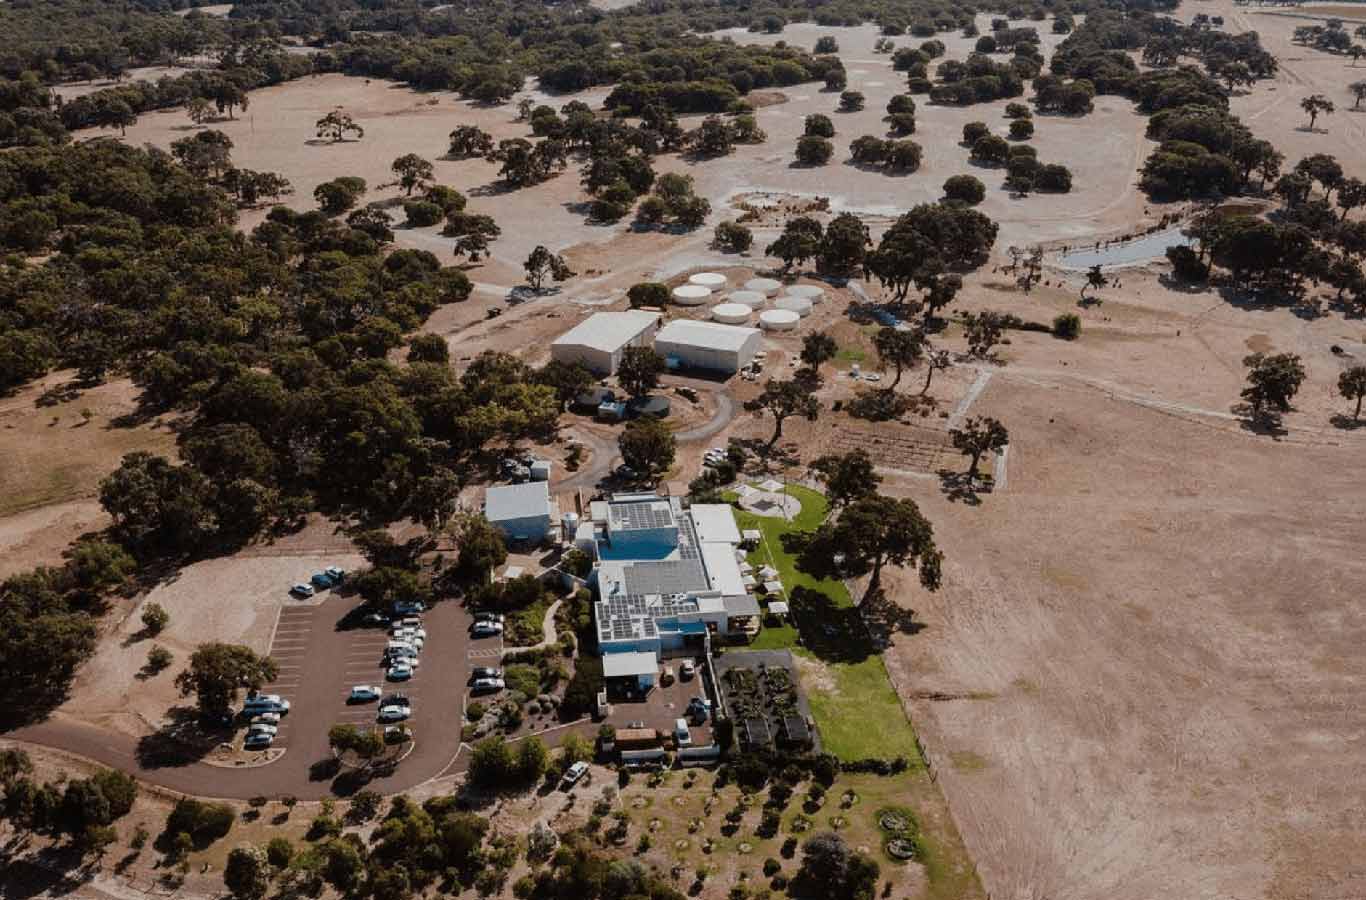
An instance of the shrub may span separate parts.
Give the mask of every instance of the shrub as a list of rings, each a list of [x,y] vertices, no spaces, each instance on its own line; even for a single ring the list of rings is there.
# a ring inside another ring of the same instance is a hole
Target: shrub
[[[854,112],[861,111],[865,105],[865,96],[861,92],[855,91],[845,91],[840,95],[839,109],[844,112]]]
[[[141,620],[147,633],[154,636],[159,634],[170,623],[170,615],[159,603],[151,602],[145,606],[141,616]]]
[[[407,224],[413,227],[426,227],[439,224],[445,219],[445,212],[437,203],[421,199],[404,201],[403,207]]]
[[[832,143],[824,138],[807,135],[799,139],[796,149],[796,160],[805,165],[824,165],[832,158],[834,150]]]
[[[1074,313],[1063,313],[1054,318],[1052,332],[1055,337],[1067,340],[1075,340],[1081,333],[1081,321],[1079,316]]]
[[[179,801],[168,816],[165,831],[173,843],[179,835],[185,835],[194,847],[203,847],[225,836],[231,828],[236,818],[234,810],[228,804],[206,802],[190,798],[185,798]]]
[[[632,286],[627,293],[628,302],[633,309],[645,306],[663,306],[667,304],[670,296],[669,288],[665,284],[656,282],[643,282]]]
[[[813,52],[816,54],[834,54],[840,52],[836,38],[832,36],[822,36],[815,43]]]
[[[1058,164],[1048,164],[1040,167],[1035,175],[1035,189],[1057,192],[1070,192],[1072,184],[1072,173],[1065,166]]]
[[[829,117],[818,113],[807,115],[804,121],[804,135],[813,137],[830,138],[834,136],[835,130],[832,122]]]
[[[160,645],[154,645],[148,652],[146,664],[146,669],[149,673],[154,674],[161,672],[170,666],[174,658],[172,652]]]
[[[1027,140],[1033,136],[1035,128],[1033,120],[1028,118],[1019,118],[1011,121],[1009,128],[1010,137],[1015,140]]]
[[[1010,146],[1003,138],[993,135],[988,135],[977,140],[972,146],[970,157],[975,160],[983,163],[997,165],[1003,164],[1010,157]]]
[[[771,857],[767,857],[763,864],[763,872],[766,877],[771,877],[778,873],[781,869],[781,862]]]
[[[505,667],[505,680],[508,691],[519,691],[529,697],[533,697],[540,693],[540,670],[532,665],[516,664]]]
[[[749,228],[727,219],[717,225],[714,232],[714,244],[724,252],[743,253],[749,250],[753,242],[753,235]]]
[[[983,122],[979,121],[975,121],[964,124],[962,132],[963,138],[962,143],[968,147],[972,147],[981,139],[989,135],[989,127]]]
[[[916,111],[916,104],[913,98],[908,94],[899,94],[893,96],[887,103],[886,110],[889,116],[905,113],[913,115]]]
[[[1032,111],[1026,104],[1018,102],[1011,102],[1006,105],[1004,113],[1005,117],[1011,119],[1028,118],[1032,117]]]
[[[293,844],[286,838],[277,836],[270,839],[266,847],[267,859],[271,865],[282,869],[288,866],[293,857],[294,851]]]
[[[1201,282],[1208,278],[1210,269],[1208,264],[1201,261],[1197,253],[1190,247],[1183,245],[1177,245],[1166,248],[1166,257],[1173,267],[1174,273],[1179,279],[1189,282]]]
[[[946,198],[969,205],[975,205],[982,202],[985,196],[985,185],[974,176],[964,174],[952,176],[945,181],[943,188]]]
[[[922,75],[908,78],[907,88],[909,93],[914,94],[928,94],[932,88],[932,82],[926,77]]]
[[[903,113],[895,113],[888,116],[889,130],[894,134],[898,136],[905,136],[915,133],[916,129],[916,119],[914,113],[905,112]]]

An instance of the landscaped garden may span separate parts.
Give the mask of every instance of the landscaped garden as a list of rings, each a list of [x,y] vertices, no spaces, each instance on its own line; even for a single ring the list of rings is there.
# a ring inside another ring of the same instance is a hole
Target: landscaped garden
[[[814,530],[824,521],[829,507],[824,496],[813,489],[790,484],[783,489],[801,503],[801,512],[791,521],[735,509],[736,521],[741,530],[758,529],[763,536],[758,548],[749,554],[749,561],[757,568],[767,565],[778,571],[791,612],[783,623],[774,625],[774,616],[766,615],[764,628],[751,644],[752,650],[789,649],[807,659],[827,677],[831,687],[805,691],[825,749],[844,760],[904,756],[915,766],[922,765],[913,729],[890,682],[878,649],[872,644],[845,583],[835,579],[817,579],[797,569],[795,557],[785,551],[782,538],[785,533]],[[726,494],[724,499],[733,502],[737,495]]]

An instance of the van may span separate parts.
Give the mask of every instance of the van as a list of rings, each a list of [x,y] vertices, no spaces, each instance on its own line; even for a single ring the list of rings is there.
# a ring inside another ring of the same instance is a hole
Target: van
[[[692,745],[690,730],[687,722],[683,717],[676,720],[674,728],[674,739],[676,744],[679,748],[688,747]]]

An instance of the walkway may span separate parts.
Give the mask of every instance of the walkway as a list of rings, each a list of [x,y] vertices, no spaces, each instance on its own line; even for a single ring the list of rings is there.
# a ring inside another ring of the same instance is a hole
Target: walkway
[[[543,623],[543,637],[542,641],[534,645],[522,647],[513,647],[503,646],[502,651],[502,658],[506,658],[510,655],[527,652],[537,651],[558,644],[557,630],[555,624],[555,616],[563,601],[557,599],[546,611]]]

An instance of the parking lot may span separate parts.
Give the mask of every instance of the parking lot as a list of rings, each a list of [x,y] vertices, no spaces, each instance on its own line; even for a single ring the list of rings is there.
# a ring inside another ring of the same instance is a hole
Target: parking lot
[[[657,680],[656,685],[643,700],[631,700],[611,699],[612,713],[607,721],[618,729],[631,726],[638,721],[645,727],[672,734],[676,719],[684,717],[690,700],[696,696],[708,697],[701,672],[686,680],[680,677],[682,658],[663,661],[674,671],[675,679],[670,685],[663,685],[661,680]],[[689,725],[693,746],[702,746],[712,743],[712,724],[694,725],[690,720]]]
[[[377,685],[385,695],[403,692],[412,702],[412,717],[407,721],[415,744],[394,775],[375,781],[375,789],[383,789],[387,782],[407,784],[439,773],[449,765],[458,752],[468,674],[472,665],[498,665],[502,639],[488,638],[472,641],[468,631],[470,616],[455,603],[441,603],[421,616],[427,637],[412,679],[402,682],[387,682],[381,660],[390,635],[386,627],[338,627],[338,623],[363,601],[326,591],[317,598],[286,607],[281,613],[269,651],[280,667],[278,679],[263,690],[290,700],[291,712],[282,719],[275,746],[288,749],[285,757],[262,772],[264,781],[274,785],[309,782],[313,765],[333,758],[326,735],[333,724],[348,723],[363,727],[375,726],[379,703],[347,703],[353,685]]]

